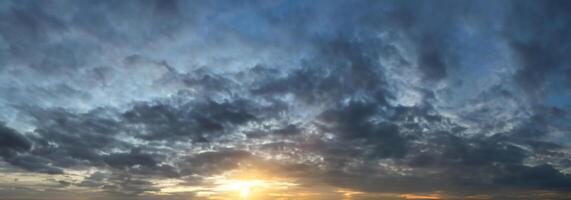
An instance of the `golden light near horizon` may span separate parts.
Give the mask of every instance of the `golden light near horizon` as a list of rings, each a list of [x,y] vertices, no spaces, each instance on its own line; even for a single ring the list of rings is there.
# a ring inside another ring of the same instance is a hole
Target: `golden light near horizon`
[[[195,185],[185,185],[184,181],[171,179],[169,180],[157,180],[153,182],[161,188],[161,191],[147,193],[157,195],[173,195],[177,193],[192,192],[197,197],[212,200],[256,200],[279,199],[288,199],[293,198],[306,200],[309,193],[305,188],[300,186],[297,180],[270,173],[266,171],[257,169],[241,169],[229,171],[221,174],[202,178],[202,183]]]
[[[200,184],[191,186],[183,185],[185,181],[177,180],[170,180],[156,181],[155,183],[161,186],[161,191],[152,193],[158,195],[171,195],[184,192],[193,192],[196,197],[209,200],[286,200],[290,199],[303,200],[324,200],[337,199],[350,200],[362,198],[399,199],[403,198],[402,194],[381,194],[369,193],[346,188],[339,188],[327,185],[313,184],[309,188],[298,180],[278,175],[273,175],[267,171],[246,169],[248,170],[234,170],[222,174],[203,178],[205,181]],[[419,197],[417,196],[406,196],[409,197]]]
[[[293,190],[297,189],[297,185],[296,181],[272,172],[259,168],[249,167],[251,168],[243,168],[226,172],[216,176],[212,176],[205,179],[211,186],[209,190],[213,192],[205,198],[211,199],[236,199],[249,200],[266,199],[271,198],[267,195],[281,195],[294,192]]]
[[[249,194],[250,191],[249,186],[244,186],[240,191],[240,196],[243,198],[247,198]]]
[[[266,181],[260,180],[229,180],[228,182],[224,184],[219,186],[220,189],[224,191],[231,191],[238,194],[239,197],[243,199],[248,199],[248,198],[256,188],[257,187],[260,189],[271,189],[271,187]]]
[[[243,199],[247,199],[247,198],[250,193],[250,187],[252,187],[252,184],[249,182],[241,182],[243,183],[239,183],[240,191],[240,197],[245,198]]]

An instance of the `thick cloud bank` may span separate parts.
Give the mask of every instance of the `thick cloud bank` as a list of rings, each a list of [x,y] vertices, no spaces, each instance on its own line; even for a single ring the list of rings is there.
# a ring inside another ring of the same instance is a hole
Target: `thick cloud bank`
[[[418,199],[425,198],[458,199],[567,199],[571,185],[571,8],[571,1],[280,1],[4,1],[0,2],[0,186],[0,199],[67,199],[79,195],[94,199],[209,199],[217,195],[216,178],[249,169],[285,179],[297,187],[288,191],[293,199],[311,199],[292,196],[310,191],[320,194],[312,199]],[[284,199],[288,196],[270,196],[260,199]],[[329,193],[343,193],[339,196],[326,197]]]

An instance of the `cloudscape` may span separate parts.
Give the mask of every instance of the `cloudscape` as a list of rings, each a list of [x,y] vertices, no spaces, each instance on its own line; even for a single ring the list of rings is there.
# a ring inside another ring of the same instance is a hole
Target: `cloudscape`
[[[571,1],[483,0],[377,0],[124,0],[0,0],[0,200],[124,200],[377,200],[432,199],[564,200],[571,198]]]

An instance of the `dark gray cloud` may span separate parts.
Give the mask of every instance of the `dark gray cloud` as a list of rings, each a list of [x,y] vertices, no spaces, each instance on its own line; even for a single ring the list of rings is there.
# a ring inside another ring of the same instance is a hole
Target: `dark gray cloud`
[[[322,113],[320,117],[324,123],[323,132],[331,132],[337,135],[340,141],[349,141],[349,145],[354,146],[358,146],[372,157],[378,157],[382,158],[391,157],[401,158],[406,154],[407,146],[407,138],[401,134],[398,126],[391,122],[375,122],[374,115],[378,114],[379,110],[379,103],[373,103],[354,101],[349,101],[346,106],[341,105],[339,110],[329,110]]]
[[[484,194],[493,199],[533,199],[542,195],[562,200],[571,184],[571,134],[571,62],[567,55],[571,44],[567,36],[571,31],[570,3],[563,1],[536,2],[532,1],[366,1],[167,1],[8,1],[0,3],[0,95],[0,170],[10,176],[38,175],[52,177],[16,190],[0,181],[0,197],[11,197],[24,191],[48,191],[56,196],[80,192],[96,199],[157,198],[169,187],[195,188],[184,193],[190,196],[211,192],[217,183],[211,180],[245,170],[257,170],[285,177],[302,186],[342,188],[372,194],[441,194],[443,198],[460,199]]]
[[[248,151],[234,150],[221,150],[219,151],[205,152],[194,155],[184,160],[188,164],[182,170],[183,173],[188,174],[193,174],[197,173],[204,174],[218,174],[230,170],[234,169],[239,167],[239,163],[244,161],[248,159],[252,156]]]
[[[128,127],[142,127],[142,129],[135,128],[132,132],[137,137],[150,140],[167,140],[175,138],[189,138],[196,142],[206,142],[212,139],[229,132],[242,125],[246,125],[250,122],[260,121],[259,117],[271,117],[273,114],[269,111],[279,111],[279,105],[272,104],[267,106],[256,105],[256,102],[244,99],[234,99],[231,101],[217,102],[209,99],[179,105],[161,104],[154,105],[145,103],[137,105],[120,115]]]
[[[513,9],[507,20],[505,31],[506,37],[511,48],[514,52],[519,62],[520,67],[514,77],[519,84],[528,92],[538,95],[545,95],[545,92],[556,92],[554,91],[546,91],[551,87],[544,87],[545,84],[549,84],[553,81],[558,81],[556,77],[559,73],[563,74],[567,72],[570,66],[569,60],[565,57],[565,52],[569,47],[569,40],[563,36],[570,32],[569,24],[571,23],[568,11],[571,5],[567,2],[561,1],[555,1],[542,4],[536,4],[536,2],[529,1],[516,4],[510,9]],[[543,19],[557,19],[552,25],[546,25]]]
[[[6,126],[3,122],[1,125],[0,123],[0,130],[1,134],[0,139],[0,147],[2,150],[2,156],[9,156],[13,153],[11,152],[25,151],[29,150],[31,147],[31,143],[27,140],[25,136],[22,135],[15,130]]]

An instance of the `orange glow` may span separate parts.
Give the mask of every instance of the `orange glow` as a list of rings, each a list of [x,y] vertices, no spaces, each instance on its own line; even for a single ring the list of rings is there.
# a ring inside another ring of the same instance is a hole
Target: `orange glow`
[[[292,180],[275,176],[263,171],[257,170],[248,169],[244,170],[235,170],[219,175],[206,178],[205,187],[200,191],[208,193],[203,193],[200,196],[206,199],[243,200],[257,200],[268,199],[269,196],[280,196],[288,193],[297,188],[297,184]]]
[[[397,198],[415,200],[434,200],[443,199],[440,193],[425,194],[411,194],[383,193],[360,191],[353,188],[340,188],[324,184],[313,184],[309,187],[305,184],[303,179],[297,179],[285,177],[274,171],[264,170],[256,168],[250,169],[241,169],[229,171],[220,174],[203,178],[203,182],[198,185],[185,185],[183,181],[179,180],[158,180],[154,183],[162,188],[160,191],[150,194],[159,195],[171,195],[192,192],[194,196],[200,199],[211,200],[309,200],[329,200],[333,199],[342,200],[375,199],[393,199]]]
[[[218,186],[213,189],[219,193],[237,193],[241,199],[248,199],[252,195],[254,191],[259,190],[266,190],[271,189],[274,183],[263,180],[221,180]]]
[[[345,189],[339,189],[335,192],[342,193],[343,197],[343,200],[350,200],[355,196],[366,194],[362,192],[349,190]]]
[[[401,197],[401,198],[414,200],[429,199],[436,200],[440,199],[440,197],[435,195],[422,195],[408,194],[404,194],[399,196]]]

